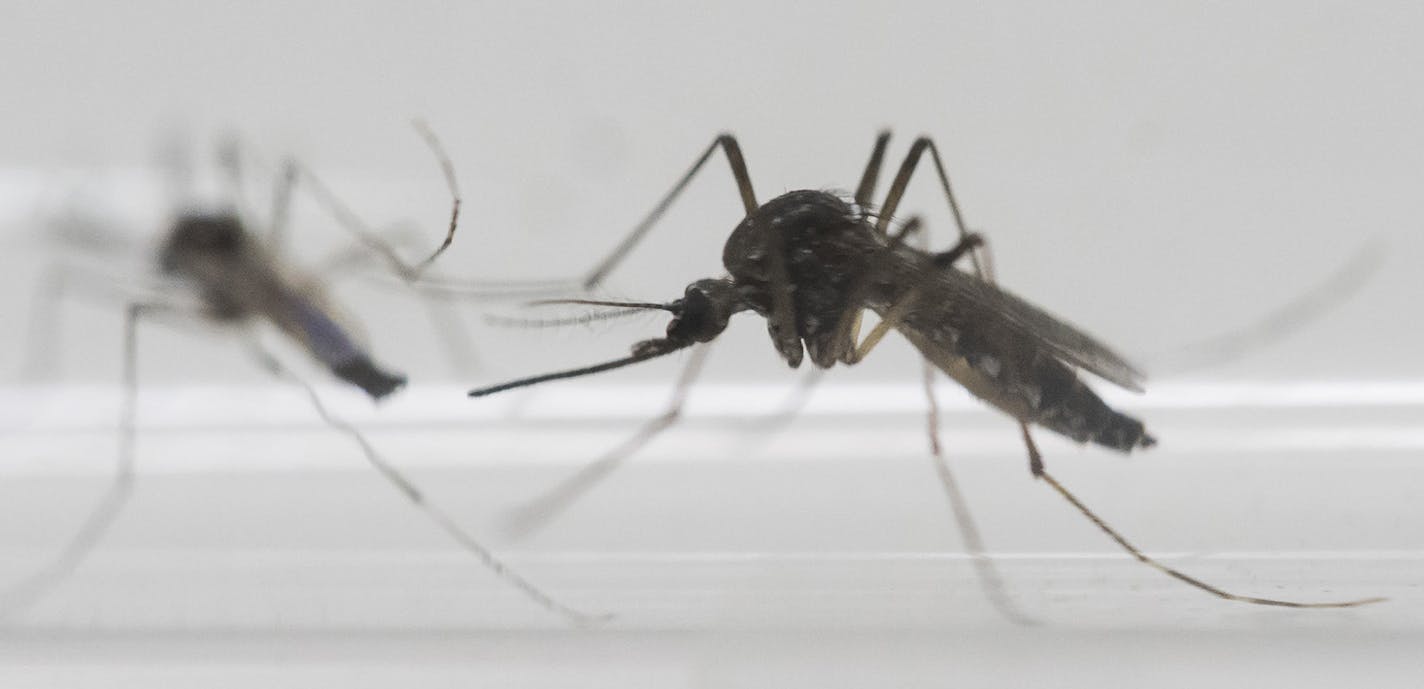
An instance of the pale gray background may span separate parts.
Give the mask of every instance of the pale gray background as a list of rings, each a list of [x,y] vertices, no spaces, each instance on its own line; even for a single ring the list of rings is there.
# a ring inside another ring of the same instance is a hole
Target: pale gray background
[[[1395,377],[1421,372],[1414,267],[1423,254],[1415,194],[1424,166],[1424,92],[1417,87],[1419,8],[1411,4],[1018,4],[814,7],[775,3],[538,5],[502,3],[327,5],[146,3],[139,10],[96,4],[4,8],[0,158],[13,172],[42,175],[43,214],[73,195],[99,195],[131,234],[157,228],[162,195],[113,202],[111,179],[150,164],[161,137],[179,129],[203,145],[223,132],[238,131],[268,156],[293,153],[327,175],[372,222],[415,221],[438,237],[444,201],[440,179],[405,121],[422,115],[442,134],[459,167],[468,205],[463,237],[441,268],[452,276],[564,275],[582,270],[644,213],[718,130],[738,132],[762,199],[796,187],[853,187],[876,129],[889,125],[899,133],[893,159],[916,133],[933,134],[944,149],[970,222],[993,238],[1003,282],[1148,362],[1175,345],[1241,326],[1324,278],[1369,237],[1386,243],[1390,260],[1357,299],[1288,342],[1213,376]],[[720,272],[720,246],[740,213],[724,163],[719,159],[609,287],[615,296],[668,300],[690,280]],[[588,345],[601,358],[662,327],[650,318],[595,340],[582,330],[480,333],[491,376],[587,359],[572,348]],[[420,375],[443,375],[449,368],[419,369],[432,342],[406,301],[360,294],[355,310],[370,326],[378,351]],[[760,378],[780,370],[758,323],[735,326],[713,375]],[[941,242],[948,242],[950,218],[927,178],[903,210],[926,214]],[[30,255],[7,250],[5,313],[15,313],[30,281]],[[330,248],[338,231],[307,203],[309,241]],[[910,359],[899,348],[859,375],[902,376]],[[35,219],[7,203],[12,237]],[[663,379],[667,363],[625,375]]]
[[[919,132],[937,137],[971,224],[992,236],[1001,279],[1015,290],[1149,362],[1174,345],[1237,328],[1323,279],[1368,239],[1384,243],[1387,261],[1355,297],[1296,336],[1237,362],[1188,377],[1208,381],[1411,382],[1423,372],[1416,266],[1424,259],[1417,186],[1424,178],[1423,12],[1416,3],[0,4],[0,361],[17,361],[27,294],[52,252],[36,241],[77,205],[106,226],[133,237],[156,232],[166,211],[152,165],[157,144],[171,131],[186,131],[197,145],[237,130],[269,159],[293,153],[323,174],[371,222],[419,222],[433,242],[442,228],[445,199],[439,176],[406,121],[427,117],[455,158],[468,205],[460,243],[441,268],[450,276],[531,277],[579,272],[637,220],[719,130],[739,134],[760,197],[795,188],[853,186],[878,128],[894,127],[892,158]],[[1347,553],[1335,564],[1260,560],[1203,568],[1269,596],[1395,595],[1396,608],[1303,617],[1221,605],[1125,564],[1008,571],[1011,586],[1047,628],[1010,633],[976,595],[964,568],[837,560],[837,553],[957,552],[926,467],[914,410],[871,420],[826,411],[762,459],[657,464],[690,446],[663,445],[578,517],[526,547],[551,587],[599,606],[632,611],[631,631],[570,634],[504,633],[510,627],[558,630],[496,584],[465,588],[459,559],[296,406],[301,432],[270,431],[263,466],[241,471],[243,446],[201,423],[183,433],[146,435],[146,462],[160,466],[87,579],[1,640],[8,676],[33,684],[191,679],[205,661],[211,683],[306,685],[484,680],[516,687],[1408,681],[1418,644],[1418,400],[1250,413],[1139,404],[1165,438],[1177,440],[1131,463],[1053,443],[1056,466],[1154,551]],[[479,325],[480,370],[455,376],[415,301],[359,282],[336,291],[366,325],[379,356],[413,373],[412,397],[363,419],[474,525],[612,444],[637,415],[615,424],[506,428],[454,386],[620,355],[630,342],[662,332],[662,317],[567,330],[507,331]],[[1011,425],[975,411],[954,417],[977,450],[964,460],[991,547],[1006,552],[1113,552],[1040,486],[1032,486],[1013,445]],[[738,218],[738,202],[719,158],[618,275],[608,294],[637,299],[670,299],[693,279],[718,274],[721,243]],[[41,547],[61,540],[71,518],[100,488],[110,459],[106,425],[68,432],[51,407],[35,434],[8,434],[10,456],[31,462],[93,459],[84,482],[21,476],[8,492],[6,543]],[[266,384],[224,339],[152,332],[144,357],[146,380],[171,383]],[[108,306],[72,306],[65,314],[61,377],[102,391],[117,373],[118,311]],[[761,322],[738,320],[710,364],[717,382],[794,381],[768,348]],[[819,553],[812,566],[681,568],[641,553]],[[898,342],[842,382],[903,382],[913,395],[915,358]],[[739,454],[734,423],[705,422],[677,437],[705,456]],[[343,244],[337,229],[304,200],[300,254],[314,260]],[[922,212],[947,244],[950,218],[927,176],[917,182],[904,212]],[[802,462],[808,446],[850,451],[885,440],[886,454]],[[676,361],[644,365],[608,381],[670,382]],[[560,553],[612,553],[614,565],[558,567]],[[439,408],[439,433],[398,414]],[[7,408],[39,408],[24,389]],[[253,173],[255,206],[271,176]]]

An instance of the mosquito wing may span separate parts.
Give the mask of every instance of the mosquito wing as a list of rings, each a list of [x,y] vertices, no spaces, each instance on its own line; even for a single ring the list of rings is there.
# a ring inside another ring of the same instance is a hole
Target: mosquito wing
[[[1022,299],[976,277],[955,269],[938,269],[928,280],[933,292],[943,290],[941,296],[975,321],[1000,326],[1016,335],[1045,349],[1064,362],[1088,371],[1116,385],[1135,392],[1142,392],[1145,374],[1107,346],[1091,336]]]

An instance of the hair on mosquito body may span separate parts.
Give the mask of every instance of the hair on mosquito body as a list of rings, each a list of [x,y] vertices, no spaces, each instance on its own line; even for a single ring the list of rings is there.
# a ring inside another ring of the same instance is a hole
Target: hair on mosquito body
[[[613,307],[668,312],[665,335],[636,342],[626,357],[576,369],[547,373],[471,390],[470,397],[613,370],[691,348],[695,349],[676,383],[666,411],[627,440],[523,508],[513,523],[516,531],[532,530],[565,507],[676,420],[710,344],[725,331],[734,315],[750,312],[764,318],[773,349],[793,369],[808,358],[818,370],[859,363],[893,330],[905,337],[932,369],[949,376],[975,396],[1008,416],[1019,426],[1032,476],[1048,484],[1079,512],[1136,559],[1184,583],[1224,599],[1270,606],[1313,608],[1357,606],[1381,599],[1307,603],[1232,594],[1159,563],[1131,544],[1049,474],[1029,429],[1035,426],[1073,440],[1124,453],[1151,448],[1157,441],[1138,418],[1109,406],[1077,373],[1082,370],[1128,391],[1143,392],[1143,372],[1093,336],[994,284],[983,235],[968,230],[935,143],[927,137],[915,139],[879,207],[872,202],[890,136],[880,133],[855,192],[848,198],[826,190],[795,190],[758,203],[738,142],[730,134],[719,135],[656,206],[585,279],[585,287],[597,286],[641,240],[716,151],[722,150],[729,163],[745,213],[724,244],[722,260],[726,275],[689,282],[679,298],[659,303],[605,303]],[[927,152],[959,232],[955,246],[938,252],[911,246],[910,239],[923,239],[921,218],[912,215],[896,228],[891,226],[912,176]],[[973,553],[985,591],[1007,617],[1023,620],[1004,594],[938,444],[933,386],[928,384],[931,451],[967,548]],[[877,314],[879,322],[861,338],[864,313]]]
[[[441,244],[422,261],[407,264],[386,237],[368,227],[309,170],[290,159],[282,168],[273,197],[272,220],[262,233],[247,222],[242,211],[239,157],[234,147],[224,150],[223,160],[229,174],[230,202],[210,209],[180,205],[158,245],[156,263],[165,278],[164,289],[147,298],[126,302],[123,341],[122,395],[117,474],[111,486],[64,547],[48,563],[14,585],[0,590],[0,618],[31,607],[75,570],[94,549],[126,506],[134,481],[139,323],[155,320],[176,324],[219,324],[243,341],[257,364],[271,374],[298,386],[323,423],[351,439],[368,462],[394,489],[496,577],[544,609],[580,625],[604,620],[606,616],[587,614],[562,603],[512,569],[427,497],[403,472],[384,458],[355,426],[331,413],[314,388],[267,349],[253,328],[259,324],[270,326],[342,381],[359,389],[377,403],[405,386],[405,375],[376,362],[339,310],[325,295],[320,274],[295,268],[284,253],[288,208],[294,188],[300,180],[359,242],[358,252],[374,258],[404,283],[415,283],[453,242],[460,215],[461,198],[452,163],[432,131],[419,121],[414,126],[439,162],[451,199],[450,219]],[[349,263],[349,256],[339,256],[341,265]]]

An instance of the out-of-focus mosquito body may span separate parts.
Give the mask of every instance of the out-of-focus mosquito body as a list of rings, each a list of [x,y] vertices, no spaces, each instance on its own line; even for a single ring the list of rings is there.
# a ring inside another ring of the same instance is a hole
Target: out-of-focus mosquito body
[[[691,282],[680,299],[659,305],[580,300],[566,302],[660,309],[673,314],[664,337],[637,342],[629,357],[589,367],[532,377],[470,391],[473,396],[609,370],[714,341],[737,312],[752,311],[766,318],[772,344],[789,365],[797,368],[806,356],[819,368],[858,363],[893,329],[905,336],[928,362],[1019,423],[1033,476],[1045,481],[1137,559],[1181,581],[1226,599],[1286,607],[1346,607],[1379,599],[1324,603],[1304,603],[1233,595],[1162,565],[1131,545],[1047,473],[1029,432],[1030,425],[1126,453],[1156,443],[1140,421],[1109,407],[1078,376],[1075,369],[1083,369],[1123,388],[1141,392],[1144,376],[1134,366],[1089,335],[994,285],[978,252],[985,240],[965,227],[939,155],[929,138],[916,139],[878,211],[870,205],[889,135],[881,133],[853,198],[812,190],[793,191],[758,205],[737,141],[729,135],[720,136],[657,207],[592,274],[586,284],[596,284],[630,250],[719,147],[727,154],[746,213],[725,244],[722,259],[728,276]],[[909,246],[904,240],[920,230],[921,220],[913,216],[892,233],[890,223],[919,160],[929,152],[959,229],[959,242],[948,251],[933,253]],[[643,431],[535,503],[525,515],[528,523],[543,519],[564,506],[673,421],[702,359],[698,350],[679,382],[670,410]],[[1002,611],[1018,617],[1006,600],[998,598],[998,580],[979,551],[978,535],[959,501],[958,490],[939,453],[932,420],[931,443],[967,543],[981,564],[981,578]],[[858,339],[863,312],[874,311],[881,320],[863,339]],[[965,258],[972,260],[975,275],[953,267]]]
[[[343,325],[312,279],[306,281],[281,264],[275,255],[243,225],[240,217],[232,212],[186,213],[179,217],[160,251],[160,265],[166,274],[190,281],[204,304],[204,315],[218,323],[237,324],[257,317],[266,320],[302,347],[339,378],[359,387],[377,401],[405,385],[406,376],[389,372],[376,365]]]
[[[452,164],[432,132],[418,121],[416,127],[440,162],[452,200],[449,224],[442,244],[423,261],[407,265],[384,238],[365,226],[316,176],[290,160],[278,180],[271,224],[261,235],[244,223],[238,192],[231,204],[215,210],[181,210],[159,245],[157,260],[164,281],[143,297],[128,297],[124,334],[118,471],[111,487],[71,539],[48,564],[16,584],[0,591],[0,619],[29,607],[72,572],[87,557],[118,516],[132,491],[135,463],[138,325],[152,318],[178,323],[206,323],[227,326],[244,338],[258,362],[272,374],[300,385],[318,415],[333,429],[351,437],[374,469],[460,546],[501,579],[544,608],[577,624],[599,621],[603,616],[587,615],[561,603],[510,568],[434,503],[398,469],[379,454],[358,429],[330,413],[313,387],[294,374],[262,345],[252,325],[265,320],[335,375],[379,401],[406,385],[406,377],[376,364],[335,307],[325,297],[318,277],[294,269],[283,260],[282,249],[290,194],[299,178],[360,241],[361,257],[379,257],[403,282],[412,283],[451,245],[458,225],[461,200]],[[235,150],[229,151],[228,166],[235,193],[240,187]],[[35,314],[46,317],[54,308],[44,300],[55,296],[43,290]],[[490,283],[521,289],[545,284]]]

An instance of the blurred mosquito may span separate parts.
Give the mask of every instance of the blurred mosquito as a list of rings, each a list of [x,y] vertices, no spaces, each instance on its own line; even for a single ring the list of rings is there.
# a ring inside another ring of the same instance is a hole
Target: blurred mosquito
[[[1029,429],[1033,426],[1125,453],[1156,444],[1141,421],[1111,408],[1075,374],[1080,368],[1122,388],[1141,393],[1145,375],[1106,345],[994,284],[982,236],[967,230],[938,151],[929,137],[915,140],[877,211],[871,205],[890,136],[886,131],[878,137],[854,195],[848,199],[827,191],[795,190],[759,205],[738,142],[729,134],[719,136],[641,223],[590,274],[584,286],[595,286],[632,250],[719,148],[727,156],[746,214],[724,245],[725,277],[699,280],[688,285],[682,297],[664,304],[575,299],[560,302],[632,309],[665,310],[672,315],[664,337],[638,342],[627,357],[591,366],[530,377],[469,391],[473,397],[621,368],[716,340],[734,314],[750,310],[765,318],[774,348],[793,369],[807,356],[821,369],[861,362],[892,329],[901,333],[920,353],[924,360],[1018,423],[1033,477],[1044,481],[1134,558],[1186,584],[1224,599],[1263,605],[1302,608],[1350,607],[1383,600],[1378,598],[1334,602],[1308,603],[1232,594],[1156,561],[1130,543],[1048,473]],[[668,409],[631,438],[532,504],[522,514],[525,529],[563,509],[614,467],[674,422],[705,357],[706,347],[697,347],[677,381]],[[915,170],[928,151],[958,229],[959,241],[947,251],[929,253],[905,242],[921,232],[921,219],[912,216],[892,233],[891,222]],[[931,449],[965,541],[992,601],[1010,618],[1022,618],[1006,600],[938,443],[932,386],[927,384]],[[860,339],[863,312],[877,313],[880,321]],[[973,275],[954,268],[966,258],[972,264]]]
[[[291,268],[283,258],[289,202],[299,178],[362,244],[362,252],[381,257],[394,275],[407,282],[415,282],[454,241],[462,203],[453,166],[433,132],[420,121],[414,127],[438,160],[452,200],[448,226],[442,243],[421,262],[406,263],[386,238],[366,227],[319,179],[293,160],[285,164],[273,196],[273,218],[264,236],[254,231],[242,218],[240,155],[235,145],[227,147],[223,156],[233,199],[228,206],[215,210],[179,210],[158,250],[158,263],[164,280],[153,293],[127,303],[123,334],[122,397],[117,475],[108,491],[83,522],[79,530],[49,563],[0,594],[0,618],[30,607],[79,566],[113,524],[130,495],[134,478],[138,324],[153,318],[176,324],[209,323],[228,327],[240,334],[260,365],[274,375],[299,385],[324,423],[354,440],[368,461],[390,484],[492,572],[542,607],[580,624],[598,619],[563,604],[514,571],[426,497],[401,471],[384,459],[355,427],[330,413],[311,385],[294,374],[262,345],[254,328],[260,321],[274,327],[339,379],[358,387],[376,402],[404,387],[407,377],[376,363],[321,288],[315,276]],[[52,312],[52,304],[40,303],[36,314]],[[338,264],[348,264],[352,257],[346,255]],[[40,298],[54,298],[51,290]],[[541,283],[529,283],[535,292]]]

